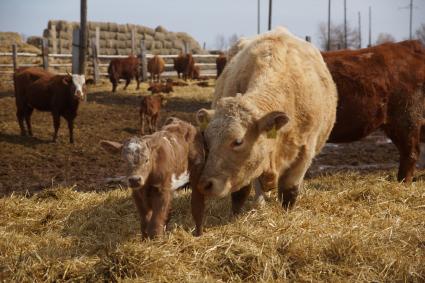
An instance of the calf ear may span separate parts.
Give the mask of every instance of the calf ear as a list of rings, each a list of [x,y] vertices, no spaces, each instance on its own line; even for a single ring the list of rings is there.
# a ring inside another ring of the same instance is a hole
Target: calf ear
[[[196,114],[196,119],[198,126],[202,129],[200,130],[205,130],[208,124],[212,118],[215,112],[215,110],[208,110],[203,108],[199,110],[198,111]]]
[[[266,132],[268,138],[276,138],[277,130],[281,129],[284,126],[289,122],[289,119],[287,115],[283,112],[278,111],[274,111],[265,115],[257,121],[257,127],[260,133],[262,133]]]
[[[72,77],[68,75],[64,77],[63,76],[62,82],[63,84],[68,85],[71,83],[72,79]]]
[[[115,154],[120,153],[123,146],[123,144],[117,142],[105,140],[99,141],[102,148],[110,153]]]

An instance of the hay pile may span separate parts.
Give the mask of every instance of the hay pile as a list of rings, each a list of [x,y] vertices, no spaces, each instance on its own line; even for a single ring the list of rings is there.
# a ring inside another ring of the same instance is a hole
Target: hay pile
[[[173,215],[170,225],[170,230],[164,238],[141,242],[136,211],[129,190],[120,188],[104,193],[79,193],[70,188],[59,188],[43,192],[30,197],[14,195],[2,198],[0,203],[0,273],[6,281],[110,281],[115,282],[127,279],[135,279],[145,282],[269,282],[273,281],[320,282],[398,282],[425,282],[425,205],[424,182],[417,182],[409,188],[390,180],[386,174],[359,175],[346,173],[325,177],[317,177],[306,182],[306,189],[301,195],[296,207],[291,212],[285,212],[275,200],[269,200],[264,208],[257,210],[248,209],[237,219],[230,217],[229,199],[210,202],[206,215],[206,234],[198,239],[191,235],[193,225],[190,214],[190,198],[188,193],[181,193],[173,202]]]
[[[0,32],[0,52],[11,52],[12,50],[12,46],[13,44],[17,44],[18,50],[18,52],[23,52],[40,53],[40,49],[30,44],[24,43],[20,34],[15,32]]]
[[[170,32],[160,25],[155,29],[139,25],[127,24],[121,24],[105,22],[88,22],[88,39],[94,38],[97,26],[100,31],[100,54],[113,55],[127,55],[131,53],[131,36],[132,30],[135,30],[136,48],[140,53],[140,40],[145,40],[147,50],[152,53],[165,55],[172,54],[178,54],[182,49],[185,42],[189,43],[193,53],[201,53],[201,46],[191,36],[186,33],[174,32]],[[80,25],[75,22],[70,22],[59,20],[49,20],[47,29],[44,29],[43,36],[49,40],[49,47],[59,53],[70,53],[72,45],[72,30]]]

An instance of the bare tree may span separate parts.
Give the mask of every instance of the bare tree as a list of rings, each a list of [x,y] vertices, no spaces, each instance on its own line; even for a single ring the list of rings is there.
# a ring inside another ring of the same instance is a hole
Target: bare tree
[[[421,24],[419,28],[416,31],[416,36],[418,40],[420,40],[425,46],[425,23],[424,23],[422,24]]]
[[[336,25],[331,25],[330,29],[331,39],[330,46],[330,50],[336,50],[344,48],[344,44],[345,40],[344,35],[344,24],[340,24]],[[347,23],[347,48],[358,48],[359,44],[359,35],[357,30],[351,27],[351,25]],[[328,38],[327,23],[322,22],[319,26],[319,41],[321,50],[326,50],[328,42],[327,43]]]
[[[235,33],[231,35],[228,39],[228,47],[230,47],[239,40],[240,36],[239,36]]]
[[[387,33],[380,33],[378,36],[378,37],[375,43],[376,45],[385,43],[390,42],[395,42],[396,40],[391,34]]]
[[[225,38],[223,34],[217,34],[215,40],[215,48],[218,50],[223,50],[227,48],[227,43]]]

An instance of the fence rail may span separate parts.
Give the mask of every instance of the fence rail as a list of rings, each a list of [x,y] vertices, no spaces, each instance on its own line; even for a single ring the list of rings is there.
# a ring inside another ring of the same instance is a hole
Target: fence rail
[[[0,57],[11,57],[12,63],[10,64],[0,64],[0,74],[12,74],[19,67],[42,67],[45,69],[52,67],[58,68],[71,67],[73,71],[79,68],[74,65],[78,64],[78,48],[71,54],[66,54],[48,53],[47,42],[44,40],[41,47],[42,53],[18,52],[16,44],[12,45],[12,52],[0,52]],[[110,60],[118,58],[127,58],[127,55],[112,55],[98,54],[98,47],[94,39],[91,46],[92,50],[92,54],[88,57],[93,71],[93,76],[95,83],[99,78],[99,76],[107,76],[108,74],[104,72],[100,72],[99,68],[107,67],[110,63],[101,63],[98,61]],[[154,57],[155,55],[146,53],[143,40],[141,43],[141,53],[137,56],[141,59],[142,81],[147,79],[146,69],[147,67],[147,59]],[[195,63],[196,66],[202,67],[201,72],[202,76],[216,76],[216,63]],[[25,63],[19,64],[18,59],[21,57],[41,58],[41,63],[37,64],[33,63]],[[219,55],[211,54],[193,54],[193,58],[211,58],[215,59]],[[50,63],[49,58],[53,59],[57,58],[62,59],[70,59],[71,63]],[[168,55],[158,55],[165,59],[170,59],[178,57],[178,54],[172,54]],[[176,72],[167,71],[162,74],[167,77],[176,75]],[[168,70],[174,65],[166,62],[165,66]],[[7,68],[12,68],[12,70],[1,70]],[[60,71],[59,74],[63,74]]]

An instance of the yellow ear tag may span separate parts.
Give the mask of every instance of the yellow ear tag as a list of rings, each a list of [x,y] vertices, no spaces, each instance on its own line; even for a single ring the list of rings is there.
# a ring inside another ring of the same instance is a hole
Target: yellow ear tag
[[[276,126],[273,126],[273,128],[267,132],[267,138],[270,139],[276,139],[277,135],[277,133]]]
[[[202,123],[200,124],[200,128],[203,132],[207,127],[208,125],[208,121],[202,121]]]

